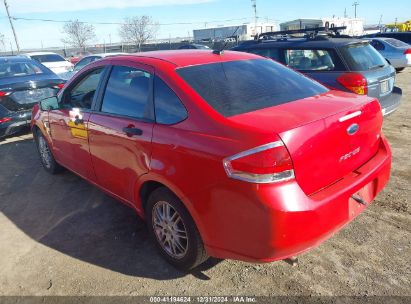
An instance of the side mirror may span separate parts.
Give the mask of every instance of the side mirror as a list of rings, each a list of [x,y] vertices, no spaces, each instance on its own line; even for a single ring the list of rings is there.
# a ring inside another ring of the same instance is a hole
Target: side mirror
[[[55,110],[59,109],[60,107],[59,103],[58,102],[57,96],[53,96],[42,100],[40,102],[40,109],[44,111]]]

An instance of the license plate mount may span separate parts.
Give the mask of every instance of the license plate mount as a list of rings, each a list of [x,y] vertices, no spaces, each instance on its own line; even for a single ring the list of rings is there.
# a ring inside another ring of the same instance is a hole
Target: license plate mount
[[[380,82],[380,88],[381,94],[386,94],[388,93],[390,89],[389,80],[387,79],[388,80],[384,80]]]

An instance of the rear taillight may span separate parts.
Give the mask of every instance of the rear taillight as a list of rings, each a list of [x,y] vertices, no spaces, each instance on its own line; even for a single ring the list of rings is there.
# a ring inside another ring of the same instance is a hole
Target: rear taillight
[[[0,91],[0,97],[2,97],[6,96],[10,94],[10,92],[8,92]]]
[[[254,183],[271,183],[289,180],[294,178],[294,172],[291,158],[287,150],[282,141],[278,141],[247,150],[245,151],[224,159],[223,162],[224,168],[227,174],[231,178]]]
[[[0,124],[13,120],[12,119],[11,117],[6,117],[4,118],[0,118]]]
[[[337,81],[344,87],[349,90],[357,94],[362,95],[367,95],[368,93],[368,86],[366,78],[361,74],[359,73],[343,73],[343,74],[338,77],[337,76]]]
[[[410,54],[411,54],[411,49],[408,49],[404,51],[404,53],[405,55]]]

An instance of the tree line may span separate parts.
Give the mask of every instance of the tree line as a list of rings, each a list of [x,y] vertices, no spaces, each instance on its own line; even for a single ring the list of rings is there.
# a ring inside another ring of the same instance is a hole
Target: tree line
[[[120,25],[118,30],[120,36],[124,42],[131,43],[137,46],[137,51],[141,51],[141,46],[149,40],[155,38],[159,27],[158,23],[153,21],[150,16],[143,15],[124,19],[124,23]],[[95,29],[93,25],[76,20],[65,23],[62,29],[62,33],[66,36],[62,40],[62,42],[72,47],[85,50],[86,46],[96,38]]]

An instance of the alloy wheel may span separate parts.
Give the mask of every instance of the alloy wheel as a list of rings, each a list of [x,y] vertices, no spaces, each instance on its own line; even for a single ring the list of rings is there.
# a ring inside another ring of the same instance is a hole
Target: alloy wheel
[[[51,167],[52,159],[51,153],[48,146],[46,141],[43,136],[39,136],[38,141],[40,155],[43,162],[46,167],[49,168]]]
[[[176,259],[180,259],[184,257],[188,250],[188,236],[186,228],[182,219],[178,212],[168,202],[160,201],[154,205],[152,215],[152,225],[157,239],[163,249],[167,254]]]

